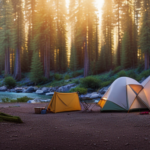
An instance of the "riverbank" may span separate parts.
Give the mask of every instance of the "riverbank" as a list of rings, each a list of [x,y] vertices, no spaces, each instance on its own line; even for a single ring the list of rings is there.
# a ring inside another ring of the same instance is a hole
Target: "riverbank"
[[[97,150],[101,149],[105,150],[109,149],[114,150],[127,150],[148,150],[150,145],[150,134],[149,136],[150,128],[150,122],[149,115],[141,115],[137,112],[129,113],[102,113],[99,111],[99,107],[94,107],[92,112],[84,112],[80,111],[59,113],[55,114],[51,113],[43,115],[41,114],[34,114],[34,107],[45,107],[49,103],[34,104],[20,103],[20,107],[8,107],[15,104],[9,104],[0,104],[0,111],[12,115],[18,116],[23,120],[24,124],[18,124],[6,122],[0,122],[0,149],[3,150],[11,149],[12,150],[20,149],[24,150],[29,149],[36,149],[41,150],[45,149],[62,150],[62,149],[67,150]]]

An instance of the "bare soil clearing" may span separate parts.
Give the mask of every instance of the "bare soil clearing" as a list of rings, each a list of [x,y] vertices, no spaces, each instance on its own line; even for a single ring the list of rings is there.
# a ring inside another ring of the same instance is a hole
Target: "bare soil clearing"
[[[16,104],[7,103],[9,104],[0,104],[0,112],[9,113],[7,114],[19,116],[22,119],[24,123],[20,124],[5,122],[0,122],[0,150],[5,150],[9,149],[14,150],[41,150],[45,149],[54,150],[99,150],[99,149],[104,150],[128,150],[150,150],[150,115],[139,115],[139,112],[125,113],[113,113],[111,112],[107,113],[103,113],[99,112],[99,108],[94,106],[94,112],[84,112],[80,111],[59,113],[55,114],[51,113],[45,114],[34,114],[34,107],[43,107],[49,104],[44,103],[40,104],[35,104],[19,103],[20,107],[8,107]]]

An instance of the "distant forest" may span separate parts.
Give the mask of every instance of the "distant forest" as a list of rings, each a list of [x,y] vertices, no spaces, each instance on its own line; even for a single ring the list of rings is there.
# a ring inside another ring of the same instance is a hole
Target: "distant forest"
[[[135,68],[140,65],[144,66],[145,70],[149,68],[150,46],[150,0],[104,0],[104,4],[102,8],[102,15],[101,20],[97,14],[97,9],[94,3],[96,0],[70,0],[69,9],[66,6],[66,0],[0,0],[0,73],[4,72],[5,76],[12,75],[17,80],[21,80],[21,73],[30,72],[36,72],[48,79],[50,78],[50,70],[59,73],[65,73],[68,69],[75,71],[84,68],[84,76],[96,74],[111,70],[120,65],[123,69],[130,68]]]

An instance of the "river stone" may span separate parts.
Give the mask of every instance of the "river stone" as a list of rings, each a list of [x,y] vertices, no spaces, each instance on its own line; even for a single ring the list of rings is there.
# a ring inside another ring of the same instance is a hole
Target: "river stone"
[[[94,92],[90,94],[90,98],[92,99],[101,98],[102,96],[103,95],[96,93],[98,92]]]
[[[28,100],[27,103],[40,103],[42,101],[39,99],[36,99],[32,100]]]
[[[17,87],[16,89],[15,87],[15,92],[17,92],[18,93],[23,91],[23,89],[19,87]]]
[[[35,92],[35,91],[34,87],[30,86],[32,87],[28,87],[26,91],[24,92],[29,93]]]
[[[6,86],[2,86],[1,88],[0,86],[0,91],[7,91],[7,87]]]
[[[14,89],[10,89],[10,92],[16,92],[16,90]]]
[[[43,93],[45,93],[49,92],[49,88],[45,87],[42,88]]]
[[[46,102],[44,103],[50,102],[51,99],[46,99],[48,100],[40,100],[40,102],[43,102],[41,103]]]
[[[41,95],[45,93],[41,90],[37,90],[36,93],[37,94]]]
[[[76,85],[73,83],[72,84],[68,84],[64,86],[58,88],[57,92],[68,92],[71,88],[72,87]]]
[[[54,94],[54,92],[49,92],[51,93],[46,93],[47,96],[53,96]]]

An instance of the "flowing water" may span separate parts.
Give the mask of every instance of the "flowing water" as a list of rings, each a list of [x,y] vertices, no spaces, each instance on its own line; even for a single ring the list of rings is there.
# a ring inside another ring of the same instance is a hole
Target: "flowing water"
[[[53,96],[39,95],[35,93],[22,93],[8,92],[0,92],[0,102],[2,102],[1,99],[4,98],[16,99],[22,97],[26,96],[33,99],[38,98],[45,100],[47,99],[51,99],[52,97]]]

